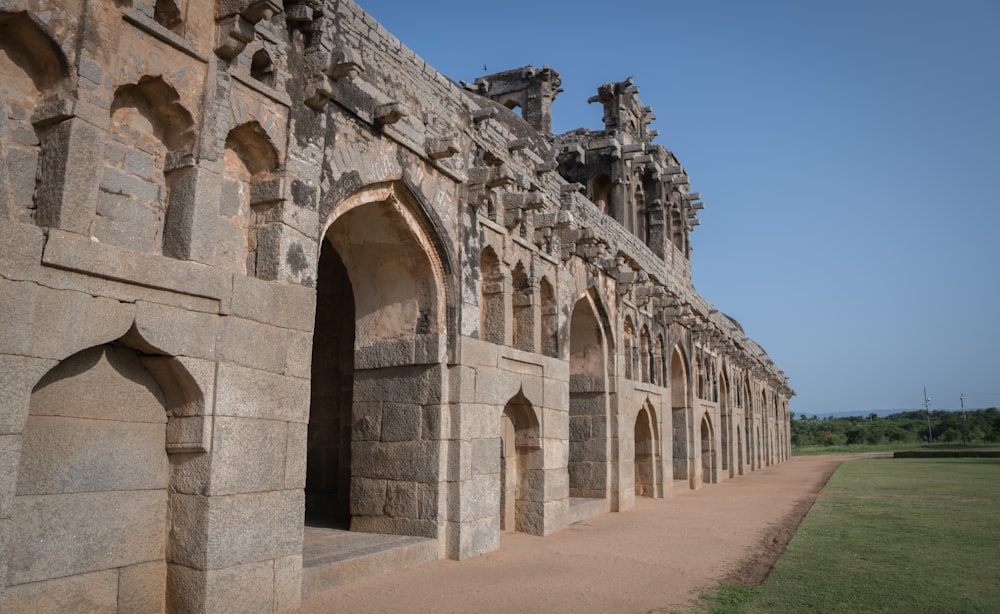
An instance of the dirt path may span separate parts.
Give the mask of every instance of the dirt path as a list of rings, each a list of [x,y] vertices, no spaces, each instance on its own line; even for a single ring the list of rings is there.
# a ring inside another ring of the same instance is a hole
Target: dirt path
[[[571,613],[604,612],[667,612],[686,606],[704,589],[725,582],[752,585],[763,580],[834,469],[849,456],[804,457],[696,491],[678,491],[672,498],[661,500],[641,499],[633,510],[594,517],[544,538],[518,534],[504,535],[499,550],[468,561],[440,561],[313,595],[301,605],[303,614],[342,612],[520,612]]]

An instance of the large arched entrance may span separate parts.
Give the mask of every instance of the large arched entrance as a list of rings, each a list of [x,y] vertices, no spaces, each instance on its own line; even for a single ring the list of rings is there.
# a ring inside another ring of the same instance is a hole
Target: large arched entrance
[[[688,400],[687,371],[685,367],[685,361],[678,347],[672,354],[670,369],[671,376],[672,431],[673,439],[673,477],[676,482],[682,480],[686,482],[690,481],[688,450],[689,443],[688,428]]]
[[[407,192],[394,184],[383,184],[360,191],[337,206],[325,231],[318,268],[316,317],[313,343],[312,388],[307,458],[306,515],[308,524],[379,533],[437,537],[439,528],[437,516],[440,440],[434,413],[441,408],[444,317],[442,276],[437,257]]]
[[[569,493],[571,498],[603,498],[607,496],[608,484],[608,436],[609,426],[606,387],[606,361],[604,338],[596,313],[588,298],[584,297],[577,301],[572,312],[570,330],[570,388],[569,411]]]

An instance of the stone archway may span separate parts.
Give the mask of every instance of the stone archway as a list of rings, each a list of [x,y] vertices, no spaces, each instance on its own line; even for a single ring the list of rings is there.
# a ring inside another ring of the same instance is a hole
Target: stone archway
[[[690,481],[688,422],[688,383],[687,371],[684,358],[679,348],[675,348],[670,362],[673,448],[673,480]]]
[[[383,184],[360,191],[337,206],[326,226],[318,271],[316,325],[313,344],[312,391],[307,459],[307,515],[309,522],[369,532],[438,537],[439,457],[443,452],[435,412],[441,411],[444,352],[444,284],[439,258],[416,213],[418,207],[399,184]]]
[[[611,426],[608,419],[608,406],[605,375],[607,370],[604,338],[598,318],[587,296],[577,300],[572,312],[570,324],[570,388],[569,411],[569,493],[571,498],[606,498],[608,489],[608,433]]]

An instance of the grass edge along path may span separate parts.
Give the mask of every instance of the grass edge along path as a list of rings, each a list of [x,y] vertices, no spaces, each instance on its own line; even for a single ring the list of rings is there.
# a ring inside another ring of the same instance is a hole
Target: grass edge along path
[[[758,587],[721,586],[707,594],[694,612],[717,614],[803,612],[1000,612],[1000,553],[1000,459],[905,459],[871,458],[845,462],[835,471],[766,581]]]

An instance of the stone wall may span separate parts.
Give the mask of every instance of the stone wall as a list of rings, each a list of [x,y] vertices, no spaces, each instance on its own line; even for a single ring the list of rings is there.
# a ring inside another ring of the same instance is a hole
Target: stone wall
[[[789,458],[788,382],[762,349],[691,287],[688,237],[702,205],[675,155],[652,141],[648,114],[630,80],[601,87],[607,130],[551,135],[551,106],[561,80],[553,68],[524,67],[461,85],[441,76],[351,1],[145,0],[109,2],[0,0],[0,355],[0,554],[0,603],[3,611],[291,611],[301,600],[304,522],[433,538],[440,557],[469,558],[498,547],[501,530],[550,535],[586,513],[626,509],[640,496],[669,497],[675,488],[697,488]]]

